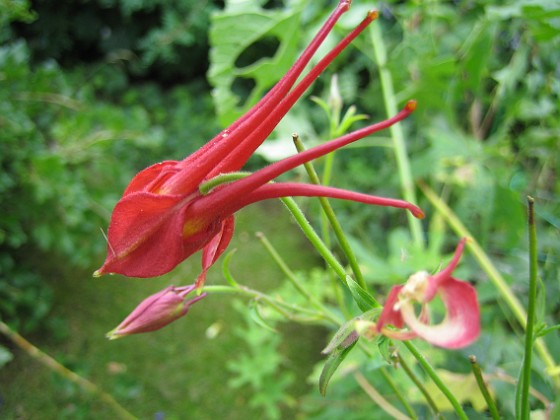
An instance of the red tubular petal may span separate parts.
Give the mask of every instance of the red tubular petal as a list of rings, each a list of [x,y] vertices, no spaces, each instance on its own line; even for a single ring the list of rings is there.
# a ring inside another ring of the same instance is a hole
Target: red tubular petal
[[[347,134],[343,136],[272,164],[264,168],[259,170],[247,177],[234,182],[223,187],[217,188],[212,192],[198,201],[196,204],[197,211],[203,213],[216,208],[229,209],[232,205],[239,209],[240,207],[236,205],[235,201],[280,175],[302,164],[327,154],[342,147],[388,127],[400,121],[409,115],[413,111],[407,106],[395,116],[386,120]],[[421,211],[414,215],[420,218],[424,217]]]
[[[275,109],[273,113],[268,114],[265,120],[249,135],[243,141],[243,147],[239,147],[233,152],[228,155],[216,168],[212,173],[214,175],[231,170],[230,168],[241,162],[246,162],[251,155],[276,126],[283,117],[307,89],[320,75],[331,62],[377,17],[377,14],[370,12],[363,21],[339,42],[324,58],[319,61],[282,101]],[[232,170],[239,170],[240,166]]]
[[[234,201],[235,211],[248,205],[260,201],[276,198],[291,196],[324,197],[354,201],[367,204],[407,209],[417,217],[423,217],[423,212],[416,206],[402,200],[387,198],[364,194],[347,190],[339,189],[333,187],[317,185],[294,183],[275,183],[273,184],[266,184],[239,199]]]
[[[119,201],[114,209],[108,233],[108,253],[107,258],[102,267],[93,274],[97,276],[109,273],[117,273],[133,277],[152,277],[164,274],[168,272],[183,260],[197,251],[213,236],[217,233],[218,226],[208,228],[201,225],[199,232],[185,239],[183,232],[185,221],[185,212],[188,207],[188,200],[180,196],[168,196],[141,192],[130,194]]]
[[[425,324],[416,317],[412,303],[405,302],[401,303],[401,314],[408,327],[420,337],[432,344],[446,348],[461,348],[472,344],[480,334],[480,314],[476,291],[469,283],[452,278],[450,278],[437,290],[447,310],[445,318],[440,324],[434,325]]]
[[[266,138],[291,106],[287,107],[281,114],[276,109],[293,86],[319,47],[323,42],[343,13],[349,9],[350,1],[342,0],[311,42],[285,76],[254,106],[244,115],[202,147],[180,163],[180,167],[185,170],[176,176],[165,192],[177,194],[187,193],[195,189],[201,181],[223,172],[230,172],[239,170],[253,152]],[[224,161],[234,150],[247,147],[244,141],[249,138],[254,146],[246,158],[236,157]],[[274,125],[268,125],[265,129],[257,130],[269,115],[276,115],[278,120]],[[189,174],[193,167],[198,169],[196,174]],[[205,176],[200,178],[201,173]]]

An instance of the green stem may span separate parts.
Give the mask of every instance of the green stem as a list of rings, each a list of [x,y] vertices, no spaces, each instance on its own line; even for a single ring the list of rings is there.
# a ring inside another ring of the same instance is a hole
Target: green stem
[[[274,247],[268,240],[263,233],[259,232],[256,235],[279,267],[299,293],[328,318],[338,325],[342,322],[332,313],[317,299],[304,288],[295,274],[288,266]]]
[[[392,77],[387,65],[387,53],[381,32],[381,26],[378,24],[370,27],[371,38],[373,45],[373,52],[378,68],[381,86],[386,110],[388,115],[394,115],[398,112]],[[390,131],[393,142],[395,153],[402,189],[404,199],[409,202],[413,203],[417,203],[417,198],[405,141],[401,124],[396,124],[390,127]],[[421,251],[424,247],[424,237],[421,222],[410,214],[407,214],[410,229],[415,247]]]
[[[486,402],[491,415],[493,420],[499,420],[500,416],[498,410],[492,397],[487,387],[482,374],[481,369],[477,361],[476,357],[473,355],[468,358],[470,359],[472,370],[480,390]]]
[[[531,379],[531,368],[534,337],[535,309],[537,290],[537,278],[538,274],[536,226],[535,222],[534,199],[531,197],[527,197],[528,205],[528,227],[529,249],[529,263],[530,267],[529,276],[529,290],[526,327],[525,348],[523,368],[521,378],[521,383],[522,387],[521,392],[521,420],[528,420],[530,408],[529,403],[529,391]]]
[[[453,394],[449,389],[443,382],[437,374],[434,369],[421,353],[418,350],[415,345],[408,341],[404,341],[403,343],[416,359],[434,383],[441,391],[452,405],[460,419],[464,420],[468,420],[467,416],[460,404]]]
[[[348,290],[349,286],[346,282],[346,270],[340,263],[321,239],[315,231],[293,198],[289,197],[281,198],[281,200],[288,209],[300,227],[307,238],[323,258],[327,264],[335,273],[344,287]],[[340,308],[348,319],[352,317],[352,316],[344,302],[344,300],[340,293],[336,294],[338,302]],[[339,290],[339,288],[335,288],[335,292]]]
[[[363,289],[367,291],[367,286],[362,274],[356,257],[351,247],[330,203],[325,197],[319,197],[319,200],[324,213],[328,220],[338,241],[340,246],[346,257],[354,274],[356,281]],[[312,183],[318,185],[322,184],[312,163],[308,162],[304,164],[304,166]],[[294,134],[293,139],[295,146],[299,153],[305,150],[305,148],[298,136]]]
[[[526,321],[527,315],[522,305],[504,279],[492,263],[468,229],[462,223],[452,210],[437,195],[429,186],[422,182],[419,182],[419,186],[424,194],[432,204],[442,215],[451,228],[461,237],[469,237],[470,239],[467,243],[468,248],[477,260],[480,266],[486,273],[522,327],[526,329]],[[535,346],[553,381],[557,389],[560,389],[560,377],[558,367],[555,361],[549,352],[543,340],[540,338],[535,341]]]
[[[384,411],[393,419],[398,420],[408,420],[409,418],[398,410],[398,409],[388,402],[367,380],[360,372],[355,372],[353,375],[356,381],[368,396]]]
[[[395,394],[411,418],[415,420],[419,418],[406,399],[402,394],[388,373],[386,368],[382,367],[380,371],[383,377]]]
[[[109,394],[104,391],[92,382],[78,375],[32,344],[2,321],[0,321],[0,331],[15,344],[33,358],[46,367],[50,369],[67,380],[76,384],[88,392],[98,396],[104,402],[113,409],[118,418],[125,419],[135,419],[137,418],[123,407]]]
[[[298,320],[308,322],[313,321],[326,320],[340,326],[341,321],[333,317],[332,319],[330,314],[322,313],[302,307],[298,305],[291,304],[274,299],[265,294],[245,286],[239,285],[236,287],[224,285],[213,285],[209,286],[204,286],[201,292],[229,294],[237,294],[252,297],[250,298],[262,300],[284,317],[290,320]],[[289,311],[299,312],[309,317],[310,318],[302,319],[295,316]]]
[[[438,408],[427,389],[426,389],[421,381],[404,360],[397,352],[393,357],[397,360],[396,361],[402,368],[409,378],[413,381],[415,385],[420,391],[423,395],[426,401],[430,407],[437,418],[443,418]]]
[[[345,269],[328,248],[317,234],[293,198],[289,197],[281,198],[281,200],[288,209],[302,230],[305,235],[312,244],[339,278],[342,284],[347,288],[346,279],[346,271]]]

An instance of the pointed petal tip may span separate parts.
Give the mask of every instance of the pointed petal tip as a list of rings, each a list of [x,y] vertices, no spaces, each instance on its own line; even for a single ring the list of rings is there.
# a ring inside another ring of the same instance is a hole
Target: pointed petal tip
[[[374,20],[378,19],[379,15],[379,11],[375,9],[369,11],[368,10],[367,17],[370,21],[374,21]]]
[[[409,209],[413,216],[420,220],[425,218],[425,214],[419,207],[412,205],[411,206]]]
[[[99,278],[100,277],[104,274],[102,270],[102,268],[101,268],[97,270],[91,275],[95,278]]]
[[[416,109],[417,105],[417,101],[413,99],[414,100],[409,100],[406,105],[405,108],[407,111],[412,112]]]

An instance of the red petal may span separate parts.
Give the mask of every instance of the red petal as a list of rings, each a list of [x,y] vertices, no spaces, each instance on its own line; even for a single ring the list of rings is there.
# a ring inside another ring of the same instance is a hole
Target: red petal
[[[430,277],[428,285],[426,289],[423,302],[427,302],[432,300],[436,293],[443,283],[447,281],[452,278],[452,274],[459,262],[462,255],[467,238],[462,238],[459,242],[455,250],[454,255],[452,259],[444,269],[440,271],[436,274]]]
[[[230,206],[233,212],[252,203],[268,199],[292,196],[324,197],[347,200],[373,205],[407,209],[416,217],[423,218],[424,214],[420,208],[403,200],[387,198],[345,190],[327,186],[295,183],[274,183],[262,185],[252,192],[243,196],[236,200],[232,198]]]
[[[157,188],[161,186],[164,181],[177,172],[176,164],[179,162],[175,161],[166,161],[154,164],[138,173],[131,181],[124,192],[123,197],[132,193],[144,191],[145,192],[157,192]]]
[[[436,325],[429,325],[423,322],[416,317],[412,303],[406,302],[401,302],[401,314],[408,327],[420,337],[434,345],[446,348],[457,348],[466,347],[476,340],[480,332],[480,316],[476,290],[469,283],[452,278],[450,278],[439,287],[438,292],[445,306],[447,313],[443,321]]]
[[[398,301],[398,295],[401,290],[404,286],[393,286],[386,301],[382,312],[378,320],[377,327],[377,331],[381,332],[382,328],[389,324],[394,326],[401,329],[404,325],[404,321],[401,314],[400,310],[394,308]]]
[[[117,273],[134,277],[152,277],[167,273],[183,260],[202,248],[210,238],[214,236],[219,226],[215,228],[201,227],[201,231],[185,239],[183,233],[185,222],[185,211],[188,207],[188,198],[181,196],[161,195],[141,192],[129,194],[119,201],[114,209],[108,233],[108,255],[104,265],[94,274]]]
[[[231,216],[222,221],[220,232],[216,235],[204,246],[202,254],[202,272],[198,277],[196,281],[196,287],[198,288],[202,287],[205,281],[206,274],[208,270],[216,261],[225,250],[229,244],[233,235],[234,229],[234,216]]]

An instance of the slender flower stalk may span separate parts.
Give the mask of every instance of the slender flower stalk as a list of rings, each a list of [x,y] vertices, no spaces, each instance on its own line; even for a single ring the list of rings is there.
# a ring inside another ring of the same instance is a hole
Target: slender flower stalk
[[[537,253],[537,241],[535,217],[534,200],[532,197],[527,197],[528,207],[528,228],[529,250],[529,264],[530,268],[529,273],[529,293],[525,340],[525,349],[519,387],[521,402],[521,408],[519,418],[524,420],[529,418],[530,411],[529,398],[529,391],[531,380],[531,374],[532,358],[534,343],[534,330],[537,295],[538,262]]]
[[[422,367],[426,373],[445,396],[453,407],[460,420],[468,420],[468,417],[455,396],[447,386],[445,385],[432,366],[413,344],[412,342],[404,342],[404,344]]]
[[[313,56],[342,14],[348,10],[351,1],[342,0],[290,70],[252,109],[196,152],[181,161],[165,161],[151,166],[135,176],[114,209],[108,231],[107,257],[103,265],[93,275],[98,276],[109,273],[117,273],[134,277],[151,277],[165,274],[197,251],[202,250],[202,271],[196,281],[196,286],[200,288],[204,283],[206,273],[228,246],[234,231],[234,213],[247,205],[264,200],[291,196],[326,197],[355,201],[367,204],[395,207],[409,210],[415,217],[422,218],[423,212],[413,204],[401,200],[384,198],[325,186],[293,183],[269,183],[276,177],[303,164],[393,125],[407,117],[416,107],[415,101],[409,101],[403,109],[387,120],[371,125],[275,163],[252,174],[240,178],[227,176],[237,173],[295,103],[333,60],[378,16],[376,11],[369,12],[362,22],[345,37],[306,74],[301,76]],[[214,188],[207,190],[208,181],[219,179]]]
[[[319,199],[323,211],[322,215],[326,218],[332,229],[344,254],[348,261],[358,284],[365,290],[367,290],[367,284],[366,284],[362,274],[355,255],[351,247],[330,203],[326,198],[320,197]],[[311,182],[316,185],[320,185],[321,182],[315,169],[312,163],[309,162],[304,165]],[[293,141],[299,153],[303,152],[305,149],[303,144],[297,134],[293,134]],[[328,236],[328,229],[324,231],[325,243]],[[332,153],[326,156],[332,158]]]
[[[487,387],[483,376],[482,371],[477,361],[476,356],[472,355],[468,357],[470,361],[473,374],[474,375],[480,390],[486,402],[491,415],[493,420],[499,420],[500,416],[498,410],[494,401]]]
[[[441,419],[442,417],[441,413],[432,397],[424,385],[412,369],[404,359],[396,351],[392,357],[396,364],[400,365],[406,374],[415,385],[422,394],[428,405],[431,409],[433,413],[436,418]]]

